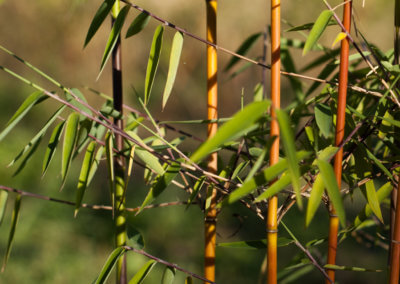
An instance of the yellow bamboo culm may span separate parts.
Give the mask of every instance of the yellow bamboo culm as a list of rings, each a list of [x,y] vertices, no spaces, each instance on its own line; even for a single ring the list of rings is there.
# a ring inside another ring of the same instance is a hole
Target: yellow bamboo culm
[[[271,137],[277,137],[270,149],[270,167],[279,161],[279,126],[276,118],[276,114],[275,110],[280,108],[280,70],[281,66],[280,53],[280,23],[281,19],[280,6],[280,0],[271,0],[271,95],[272,105],[270,114],[271,116],[271,126],[270,133]],[[267,231],[267,284],[277,284],[277,240],[278,234],[277,219],[278,199],[276,196],[270,198],[268,202]]]
[[[216,228],[216,220],[217,216],[216,203],[216,188],[209,188],[211,191],[211,203],[205,215],[205,262],[204,275],[208,280],[215,281],[215,274]],[[215,47],[207,46],[207,100],[208,120],[214,120],[218,118],[217,111],[217,51]],[[207,40],[212,43],[216,43],[216,31],[217,9],[217,0],[206,0],[207,24]],[[210,155],[208,162],[208,171],[215,173],[217,170],[217,152]],[[208,126],[208,138],[214,136],[217,130],[217,123],[210,123]]]

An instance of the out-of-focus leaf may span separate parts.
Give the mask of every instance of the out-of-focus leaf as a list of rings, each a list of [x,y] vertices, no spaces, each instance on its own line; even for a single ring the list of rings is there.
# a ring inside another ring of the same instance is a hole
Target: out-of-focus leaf
[[[161,54],[163,37],[164,27],[160,24],[156,29],[154,34],[148,61],[146,73],[145,84],[145,88],[144,103],[146,106],[149,101],[150,95],[152,88],[159,61],[160,55]]]
[[[193,278],[191,276],[187,276],[185,280],[185,284],[193,284]]]
[[[93,141],[88,145],[82,165],[80,174],[77,187],[76,199],[74,217],[76,217],[79,209],[82,203],[82,200],[88,184],[88,180],[89,174],[93,161],[93,160],[95,153],[96,143],[97,142]]]
[[[264,249],[267,247],[267,243],[266,239],[260,239],[262,240],[241,241],[236,242],[218,243],[217,246],[222,247],[232,248],[247,249]],[[279,237],[277,241],[277,246],[279,247],[283,247],[288,245],[294,242],[292,239],[285,238],[283,237]]]
[[[66,129],[64,134],[64,138],[62,158],[62,170],[61,168],[62,183],[64,184],[70,165],[72,159],[73,153],[75,146],[78,132],[79,120],[79,113],[73,113],[69,115],[69,116],[66,123]]]
[[[305,224],[306,222],[306,227],[308,227],[312,220],[321,202],[321,198],[324,190],[324,184],[323,179],[321,174],[319,173],[316,178],[313,185],[307,207],[306,215],[306,219]]]
[[[47,146],[43,161],[42,170],[42,174],[43,176],[46,172],[51,161],[54,156],[57,147],[62,133],[65,125],[65,121],[62,121],[55,127],[53,131],[49,140],[48,146]]]
[[[104,152],[105,147],[104,146],[100,146],[97,151],[96,155],[93,161],[89,172],[87,184],[89,186],[96,172],[101,159]]]
[[[324,268],[336,270],[354,271],[361,272],[382,272],[385,270],[374,269],[370,269],[358,267],[342,266],[331,264],[327,264],[323,266],[325,267]]]
[[[383,219],[382,214],[380,207],[380,203],[376,192],[374,182],[373,180],[370,180],[366,182],[365,186],[368,203],[369,203],[370,207],[378,219],[383,223]]]
[[[98,277],[95,282],[97,284],[102,284],[106,282],[111,272],[119,258],[124,254],[126,250],[122,247],[117,247],[109,256]]]
[[[255,33],[248,37],[241,45],[236,52],[237,54],[244,55],[247,53],[254,44],[258,38],[263,34],[261,33]],[[224,70],[225,72],[232,68],[239,60],[239,58],[235,56],[231,58]]]
[[[285,32],[300,31],[307,30],[311,30],[314,24],[315,23],[307,23],[302,25],[294,27],[293,27],[289,29],[285,30]],[[336,21],[334,20],[330,20],[327,25],[329,26],[333,25],[337,25]]]
[[[161,284],[172,284],[174,281],[175,277],[176,269],[172,267],[166,266],[164,270],[161,282]]]
[[[262,84],[260,83],[259,83],[254,87],[253,94],[253,100],[256,101],[262,101],[264,97],[264,88]]]
[[[111,10],[113,5],[116,0],[105,0],[101,5],[97,11],[92,21],[90,26],[85,40],[84,47],[86,46],[95,34],[108,15]]]
[[[302,208],[302,202],[300,190],[300,181],[299,183],[300,175],[299,162],[296,155],[294,135],[293,134],[291,127],[290,119],[288,115],[285,111],[279,110],[277,108],[276,113],[280,128],[281,136],[287,160],[288,160],[288,170],[292,183],[293,188],[296,194],[296,198],[299,208]]]
[[[342,199],[340,193],[340,192],[335,176],[334,172],[331,165],[327,161],[320,159],[317,160],[318,167],[320,170],[321,175],[328,193],[328,195],[335,209],[337,215],[342,226],[345,227],[346,225],[346,219],[345,212]]]
[[[331,18],[333,14],[331,10],[325,10],[321,12],[321,13],[314,24],[310,32],[305,44],[303,51],[303,55],[304,55],[313,48],[313,47],[317,42],[328,25]]]
[[[143,283],[143,282],[146,277],[150,272],[154,266],[157,262],[154,260],[149,260],[146,264],[141,267],[140,269],[129,282],[129,284],[138,284]]]
[[[5,269],[11,252],[12,246],[14,239],[15,232],[19,217],[20,212],[21,200],[21,196],[22,195],[18,194],[15,199],[13,213],[12,212],[11,226],[5,255],[2,268],[1,270],[3,273]]]
[[[32,156],[36,151],[37,150],[43,136],[41,136],[36,141],[35,140],[33,145],[29,145],[31,146],[29,151],[28,153],[22,161],[17,170],[13,173],[13,177],[20,173],[22,170],[26,165]]]
[[[4,190],[0,190],[0,227],[2,223],[4,218],[6,208],[8,197],[8,192]]]
[[[202,176],[199,180],[198,179],[193,187],[193,191],[190,197],[189,198],[186,208],[186,209],[190,206],[197,195],[204,184],[205,180],[205,176]]]
[[[220,146],[225,143],[233,140],[241,136],[247,132],[249,128],[253,126],[259,118],[263,115],[270,105],[270,101],[263,101],[261,102],[254,102],[248,105],[241,111],[235,114],[232,119],[227,122],[221,126],[215,135],[210,139],[200,146],[190,158],[194,163],[197,163]]]
[[[138,33],[144,29],[147,25],[150,19],[150,17],[148,13],[142,12],[135,18],[129,27],[126,34],[126,38],[130,37]]]
[[[132,226],[128,224],[127,229],[127,235],[128,239],[127,243],[129,246],[139,250],[144,249],[145,245],[143,236],[142,235],[137,229]]]
[[[255,199],[255,202],[259,202],[267,199],[277,194],[284,189],[292,182],[291,174],[287,171],[282,174],[282,175],[279,179],[272,184],[261,194]]]
[[[332,113],[330,107],[324,104],[316,104],[314,108],[315,114],[315,119],[319,129],[324,137],[327,138],[331,136],[332,134],[332,124],[333,126],[332,117]]]
[[[21,105],[11,118],[7,123],[5,128],[0,134],[0,141],[8,134],[29,111],[38,101],[43,95],[43,91],[37,91],[28,96]]]
[[[85,103],[87,104],[87,100],[86,99],[79,89],[75,88],[73,88],[66,92],[65,92],[67,100],[73,105],[75,106],[83,112],[89,115],[92,115],[92,111],[86,106],[78,101],[74,96],[76,96],[80,100]],[[85,115],[81,114],[80,117],[81,120],[85,119],[86,117]]]
[[[98,78],[99,78],[104,68],[106,63],[110,57],[113,50],[118,40],[123,25],[126,17],[129,11],[130,5],[126,5],[126,6],[122,8],[118,15],[118,16],[115,21],[109,36],[103,56],[99,73]]]
[[[115,173],[114,169],[113,148],[113,136],[112,132],[108,132],[106,135],[105,141],[106,145],[105,144],[107,165],[109,177],[109,189],[111,201],[111,203],[113,207],[113,213],[114,215],[115,193]]]
[[[176,76],[179,64],[182,49],[183,45],[183,34],[180,32],[176,32],[172,43],[168,72],[166,84],[164,89],[162,105],[162,109],[164,109],[172,90]]]
[[[171,165],[168,165],[166,169],[164,174],[157,177],[154,185],[150,188],[149,192],[146,197],[140,208],[140,210],[136,213],[138,214],[142,211],[144,207],[152,203],[166,188],[172,181],[180,171],[180,164],[177,162],[171,162]]]
[[[334,47],[337,43],[341,41],[347,37],[347,34],[343,32],[340,32],[337,36],[332,44],[331,48],[335,48]]]

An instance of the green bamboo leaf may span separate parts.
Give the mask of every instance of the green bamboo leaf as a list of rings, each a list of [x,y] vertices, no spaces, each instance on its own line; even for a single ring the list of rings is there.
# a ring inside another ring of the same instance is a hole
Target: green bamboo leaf
[[[292,181],[292,185],[294,190],[296,194],[296,198],[299,208],[302,208],[302,202],[300,188],[300,181],[299,183],[300,175],[299,162],[296,155],[295,144],[294,136],[292,131],[291,126],[289,115],[284,111],[277,109],[276,113],[280,128],[281,136],[284,148],[285,153],[288,161],[288,171]]]
[[[62,133],[65,125],[65,121],[62,121],[54,128],[52,133],[44,156],[42,168],[42,177],[46,172],[51,161],[54,156],[57,147]]]
[[[161,282],[161,284],[172,284],[174,282],[176,271],[176,269],[172,267],[166,266],[164,270]]]
[[[370,269],[358,267],[343,266],[331,264],[327,264],[323,267],[327,269],[340,270],[348,271],[363,272],[382,272],[385,270],[379,269]]]
[[[146,73],[145,83],[145,87],[144,104],[147,105],[149,101],[150,95],[158,65],[161,52],[162,48],[162,44],[164,27],[160,24],[156,29],[154,34],[148,61]]]
[[[80,207],[81,207],[83,197],[88,184],[88,179],[90,171],[93,161],[95,151],[96,143],[97,142],[93,141],[88,145],[82,165],[80,174],[77,187],[76,199],[74,217],[76,218],[77,215]]]
[[[262,34],[263,33],[255,33],[248,37],[240,46],[236,52],[237,54],[244,55],[247,53],[257,40]],[[239,58],[235,56],[233,56],[230,60],[226,66],[224,70],[225,72],[232,68],[239,60]]]
[[[86,47],[86,46],[95,34],[110,12],[114,3],[117,0],[105,0],[101,5],[97,11],[91,23],[85,40],[84,47]]]
[[[5,128],[0,134],[0,141],[10,132],[29,111],[38,101],[43,96],[43,92],[41,91],[37,91],[28,96],[7,123]]]
[[[129,27],[126,34],[126,38],[130,37],[138,33],[144,29],[147,25],[150,19],[150,17],[148,13],[142,12],[135,18]]]
[[[191,276],[187,276],[185,280],[185,284],[193,284],[193,278]]]
[[[126,5],[126,6],[122,8],[118,15],[118,16],[115,21],[109,36],[103,56],[99,73],[98,78],[99,78],[104,68],[106,63],[110,57],[113,50],[117,42],[120,35],[121,30],[130,7],[130,5]]]
[[[331,165],[328,162],[321,159],[317,159],[317,164],[323,179],[329,197],[335,209],[341,224],[344,228],[346,225],[346,221],[345,212],[342,199],[340,193],[340,192],[335,176],[334,172]]]
[[[38,143],[38,140],[40,140],[46,132],[50,126],[58,117],[61,113],[66,107],[64,104],[63,106],[58,109],[49,119],[43,127],[29,142],[9,164],[8,167],[12,166],[15,163],[32,147]]]
[[[282,175],[279,179],[272,184],[261,194],[253,201],[258,202],[259,202],[267,199],[277,194],[284,189],[290,184],[292,180],[291,175],[288,170],[282,174]]]
[[[382,163],[375,155],[368,150],[368,148],[365,148],[366,152],[367,152],[368,158],[369,158],[374,162],[376,166],[380,168],[386,175],[388,177],[391,179],[393,179],[393,175],[390,172]]]
[[[331,18],[333,14],[331,10],[325,10],[321,12],[321,13],[314,24],[310,32],[305,44],[303,51],[303,55],[304,55],[313,48],[313,47],[317,42],[328,25]]]
[[[127,224],[127,235],[128,239],[127,244],[131,247],[135,249],[141,250],[145,248],[145,244],[144,239],[141,233],[135,228],[129,224]]]
[[[143,209],[146,206],[152,203],[166,188],[172,181],[180,171],[180,162],[176,162],[172,161],[170,165],[168,165],[166,169],[164,174],[157,177],[155,181],[155,183],[150,189],[145,199],[136,215],[140,213]]]
[[[366,182],[365,186],[368,203],[373,212],[379,220],[383,223],[383,219],[379,201],[373,180],[370,180]]]
[[[6,251],[4,258],[3,265],[1,271],[2,272],[4,272],[11,252],[12,246],[14,239],[15,232],[19,217],[20,213],[21,199],[21,195],[17,194],[15,199],[13,212],[12,213],[11,227],[10,229],[8,241]]]
[[[141,267],[140,269],[129,282],[129,284],[141,284],[157,262],[154,260],[149,260],[146,264]]]
[[[135,155],[141,159],[150,169],[154,170],[157,174],[161,175],[164,174],[164,170],[158,159],[152,154],[139,146],[138,146],[136,147],[135,148]],[[137,141],[141,143],[145,144],[143,141],[135,132],[131,131],[127,131],[128,136],[129,135]]]
[[[95,282],[97,284],[102,284],[106,282],[111,272],[119,258],[126,252],[125,248],[121,247],[117,247],[109,256],[100,273],[98,277]]]
[[[89,172],[87,185],[89,186],[98,168],[98,166],[103,155],[105,147],[103,146],[101,146],[97,151],[96,155],[93,161]]]
[[[308,203],[306,215],[306,227],[308,227],[312,220],[321,202],[322,195],[324,190],[324,184],[323,179],[321,174],[319,173],[316,178],[313,185]]]
[[[172,90],[176,76],[179,64],[182,49],[183,45],[183,34],[180,32],[176,32],[174,36],[171,51],[167,79],[163,94],[162,109],[164,109]]]
[[[249,249],[266,249],[267,245],[267,243],[266,239],[262,239],[260,240],[240,241],[234,242],[218,243],[217,246],[222,247],[230,248]],[[285,238],[283,237],[279,237],[277,241],[277,246],[279,247],[283,247],[288,245],[294,242],[292,239]]]
[[[62,158],[62,168],[61,172],[62,180],[62,184],[64,184],[66,179],[67,174],[69,169],[73,154],[76,142],[78,132],[79,120],[79,113],[73,113],[69,115],[69,116],[66,123],[66,129],[64,134],[64,138]]]
[[[106,154],[106,158],[108,167],[109,181],[109,188],[111,200],[111,203],[113,207],[113,213],[114,215],[115,193],[115,173],[114,169],[113,148],[113,136],[112,132],[107,132],[105,140],[106,146],[105,144]]]
[[[81,92],[80,90],[76,88],[73,88],[68,91],[65,92],[67,100],[73,105],[85,113],[89,115],[92,115],[92,111],[86,106],[79,102],[77,100],[74,96],[75,96],[81,100],[83,102],[87,104],[87,101],[85,97]],[[81,120],[83,120],[87,118],[85,115],[81,114],[80,117]]]
[[[199,147],[196,151],[190,158],[194,163],[197,163],[216,149],[223,144],[229,141],[231,141],[243,135],[250,130],[249,128],[253,127],[257,120],[264,115],[270,104],[270,101],[263,101],[261,102],[254,102],[248,105],[241,111],[235,114],[231,120],[222,125],[214,136]]]
[[[358,227],[360,225],[370,216],[373,212],[369,203],[360,211],[360,212],[357,216],[354,221],[354,226]],[[380,203],[386,198],[388,197],[391,192],[393,188],[392,183],[388,182],[382,186],[376,193],[379,204]]]
[[[190,208],[189,207],[192,203],[195,198],[198,194],[200,190],[203,186],[206,178],[207,177],[203,176],[198,179],[193,187],[193,191],[189,198],[188,202],[187,203],[186,209]]]
[[[17,170],[13,173],[13,177],[20,173],[22,170],[26,165],[30,159],[36,151],[37,150],[40,143],[43,137],[44,136],[40,136],[34,143],[35,144],[29,145],[32,146],[28,149],[30,149],[28,153],[22,161]]]
[[[315,115],[315,119],[318,127],[321,132],[322,135],[326,138],[330,137],[332,134],[332,124],[333,126],[332,117],[332,113],[330,107],[324,104],[316,104],[314,108]]]
[[[285,30],[285,32],[300,31],[307,30],[311,30],[314,24],[315,23],[307,23],[302,25],[294,27],[293,27],[289,29]],[[337,22],[335,20],[331,20],[328,22],[328,26],[335,25],[337,25]]]
[[[0,227],[2,223],[4,218],[5,212],[7,205],[8,196],[8,192],[4,190],[0,190]]]

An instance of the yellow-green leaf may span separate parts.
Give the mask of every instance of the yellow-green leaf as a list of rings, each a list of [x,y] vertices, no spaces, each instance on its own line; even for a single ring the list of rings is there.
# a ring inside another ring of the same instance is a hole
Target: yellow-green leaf
[[[319,16],[313,26],[306,41],[303,51],[303,55],[304,55],[313,48],[313,47],[317,42],[328,25],[331,18],[333,14],[332,11],[328,10],[324,10]]]
[[[332,119],[332,113],[330,107],[324,104],[316,104],[314,109],[315,117],[316,122],[318,127],[321,132],[322,135],[327,138],[331,136],[333,134],[332,131],[333,122]]]
[[[49,141],[44,157],[42,168],[42,174],[43,176],[46,172],[51,161],[54,156],[57,147],[62,133],[65,125],[65,121],[62,121],[54,128],[50,138]]]
[[[183,45],[183,34],[180,32],[176,32],[173,39],[171,50],[167,79],[163,94],[162,109],[164,109],[172,90],[175,80],[179,64],[182,49]]]
[[[4,218],[6,208],[8,197],[8,192],[4,190],[0,190],[0,227],[2,223]]]
[[[100,273],[98,277],[95,282],[95,284],[101,284],[106,283],[107,280],[111,272],[119,258],[124,254],[126,250],[125,249],[121,247],[117,247],[109,256]]]
[[[324,184],[323,179],[321,174],[319,173],[315,179],[308,202],[306,214],[306,227],[308,227],[312,220],[321,202],[322,195],[324,190]]]
[[[347,37],[347,34],[343,32],[340,32],[336,37],[333,43],[332,44],[331,48],[335,48],[334,47],[337,43],[341,41]]]
[[[176,269],[172,267],[166,266],[163,273],[161,284],[172,284],[174,281],[175,277]]]
[[[126,34],[126,38],[130,37],[138,33],[144,29],[148,23],[150,19],[150,17],[148,13],[142,12],[135,18],[129,27]]]
[[[279,179],[274,182],[261,194],[255,199],[255,202],[259,202],[267,199],[277,194],[285,188],[292,182],[291,174],[287,171],[282,174],[282,175]]]
[[[62,170],[61,168],[62,183],[64,184],[70,165],[72,158],[77,138],[79,122],[79,113],[73,113],[69,115],[69,116],[66,123],[66,129],[64,135],[62,159]]]
[[[154,266],[157,262],[154,260],[149,260],[146,264],[141,267],[140,269],[129,282],[129,284],[138,284],[143,283],[143,282],[146,277],[150,272]]]

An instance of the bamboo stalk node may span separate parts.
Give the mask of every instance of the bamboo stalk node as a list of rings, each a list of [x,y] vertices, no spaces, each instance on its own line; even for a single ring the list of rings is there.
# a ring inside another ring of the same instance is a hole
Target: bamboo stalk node
[[[269,233],[278,233],[278,229],[266,229],[266,232]]]

